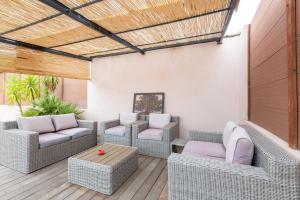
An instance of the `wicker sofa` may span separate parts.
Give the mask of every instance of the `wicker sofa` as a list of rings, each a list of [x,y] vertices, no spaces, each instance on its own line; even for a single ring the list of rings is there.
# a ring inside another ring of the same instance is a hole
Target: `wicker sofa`
[[[232,164],[222,161],[205,158],[201,158],[179,154],[173,154],[168,158],[169,194],[169,200],[175,200],[221,199],[224,200],[240,199],[249,200],[300,200],[300,165],[298,161],[290,156],[282,149],[260,133],[254,129],[248,126],[243,126],[247,131],[251,138],[255,146],[254,156],[252,166],[236,164]],[[190,134],[190,140],[204,141],[218,143],[222,143],[222,134],[193,131]]]
[[[162,128],[162,139],[160,140],[142,139],[138,138],[138,135],[143,131],[144,131],[149,128],[149,116],[142,116],[143,121],[139,121],[139,122],[132,125],[132,146],[137,147],[139,151],[140,154],[163,158],[168,158],[171,152],[171,143],[174,139],[179,137],[179,117],[175,116],[172,116],[169,124]]]
[[[84,136],[72,139],[53,145],[41,148],[39,141],[39,133],[35,132],[18,129],[18,125],[16,121],[0,122],[0,164],[13,169],[19,171],[23,173],[30,173],[48,165],[52,164],[59,161],[78,153],[84,150],[94,146],[97,144],[97,122],[90,121],[84,120],[78,120],[77,122],[79,127],[88,129],[92,132]]]

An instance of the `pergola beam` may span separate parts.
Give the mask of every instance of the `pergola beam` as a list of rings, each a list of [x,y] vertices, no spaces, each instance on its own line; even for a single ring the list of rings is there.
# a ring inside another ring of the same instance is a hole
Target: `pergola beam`
[[[231,0],[231,1],[228,13],[227,14],[224,24],[221,37],[219,41],[218,40],[218,44],[222,44],[222,42],[224,38],[226,32],[230,22],[235,8],[236,8],[237,4],[240,1],[238,0]]]
[[[53,49],[40,46],[24,42],[10,39],[3,37],[0,36],[0,42],[3,43],[18,46],[27,48],[40,51],[45,52],[62,56],[71,57],[69,58],[74,58],[87,61],[91,61],[91,59],[83,56],[72,54],[66,52],[60,51]]]
[[[49,6],[68,16],[74,20],[75,20],[88,27],[112,39],[123,45],[128,47],[142,54],[144,54],[144,51],[133,45],[127,41],[121,38],[110,31],[102,27],[88,19],[82,15],[73,10],[69,8],[63,4],[56,0],[40,0],[40,1]]]
[[[218,42],[219,38],[209,38],[211,39],[200,40],[192,41],[181,43],[167,45],[155,47],[151,47],[143,49],[145,51],[150,51],[162,49],[171,48],[179,47],[184,46],[198,44],[206,43],[211,42]],[[120,52],[108,54],[103,55],[93,56],[90,57],[91,59],[98,58],[114,56],[122,55],[127,54],[136,53],[131,51],[127,51],[125,52]]]
[[[158,44],[164,43],[173,42],[181,40],[191,39],[203,36],[207,36],[216,34],[220,34],[223,32],[213,32],[211,33],[195,35],[194,36],[178,38],[164,41],[160,41],[151,43],[138,44],[137,46],[139,47]],[[123,48],[112,49],[104,51],[90,52],[92,53],[79,54],[82,56],[86,56],[91,54],[102,53],[118,50],[122,50],[127,48],[125,47],[121,47]],[[194,40],[197,41],[201,41],[199,40]],[[216,38],[215,36],[214,38]]]

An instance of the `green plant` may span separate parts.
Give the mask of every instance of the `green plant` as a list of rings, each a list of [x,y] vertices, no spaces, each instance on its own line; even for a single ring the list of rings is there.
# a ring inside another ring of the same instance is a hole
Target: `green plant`
[[[46,96],[36,99],[32,102],[32,106],[30,108],[26,109],[22,115],[22,116],[29,117],[33,116],[50,115],[63,114],[74,113],[77,119],[80,119],[80,115],[83,113],[74,104],[61,101],[60,99],[53,95],[46,95]]]
[[[40,96],[39,81],[37,77],[32,75],[27,75],[22,81],[22,89],[21,87],[24,97],[24,98],[27,102],[31,102]]]
[[[18,105],[20,113],[23,114],[22,104],[23,98],[24,100],[23,95],[22,86],[23,84],[21,79],[19,79],[14,75],[7,80],[6,91],[6,96],[9,104],[14,104],[16,103]]]
[[[55,93],[54,92],[57,87],[59,83],[59,78],[54,76],[45,76],[42,78],[42,82],[46,90],[46,96],[49,92],[50,91],[51,93]]]

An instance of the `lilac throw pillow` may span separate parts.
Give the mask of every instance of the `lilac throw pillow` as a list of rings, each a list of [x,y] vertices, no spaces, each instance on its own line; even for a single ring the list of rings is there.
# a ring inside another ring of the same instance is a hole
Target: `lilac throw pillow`
[[[78,127],[78,124],[75,117],[74,113],[70,113],[72,114],[53,115],[51,116],[52,118],[53,123],[56,131],[72,128]]]
[[[253,157],[254,151],[254,145],[246,131],[242,128],[241,127],[237,127],[233,132],[230,137],[227,145],[226,152],[226,162],[232,163],[236,163],[248,165],[251,165]]]

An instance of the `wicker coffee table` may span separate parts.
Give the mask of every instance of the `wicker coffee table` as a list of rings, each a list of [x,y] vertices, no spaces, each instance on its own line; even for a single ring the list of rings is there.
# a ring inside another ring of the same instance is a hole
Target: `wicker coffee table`
[[[95,147],[69,158],[68,161],[68,181],[71,183],[80,185],[104,194],[111,195],[122,183],[126,181],[129,176],[138,168],[138,153],[137,148],[106,143],[100,146]],[[99,148],[103,149],[106,153],[104,155],[100,156],[96,153]]]

